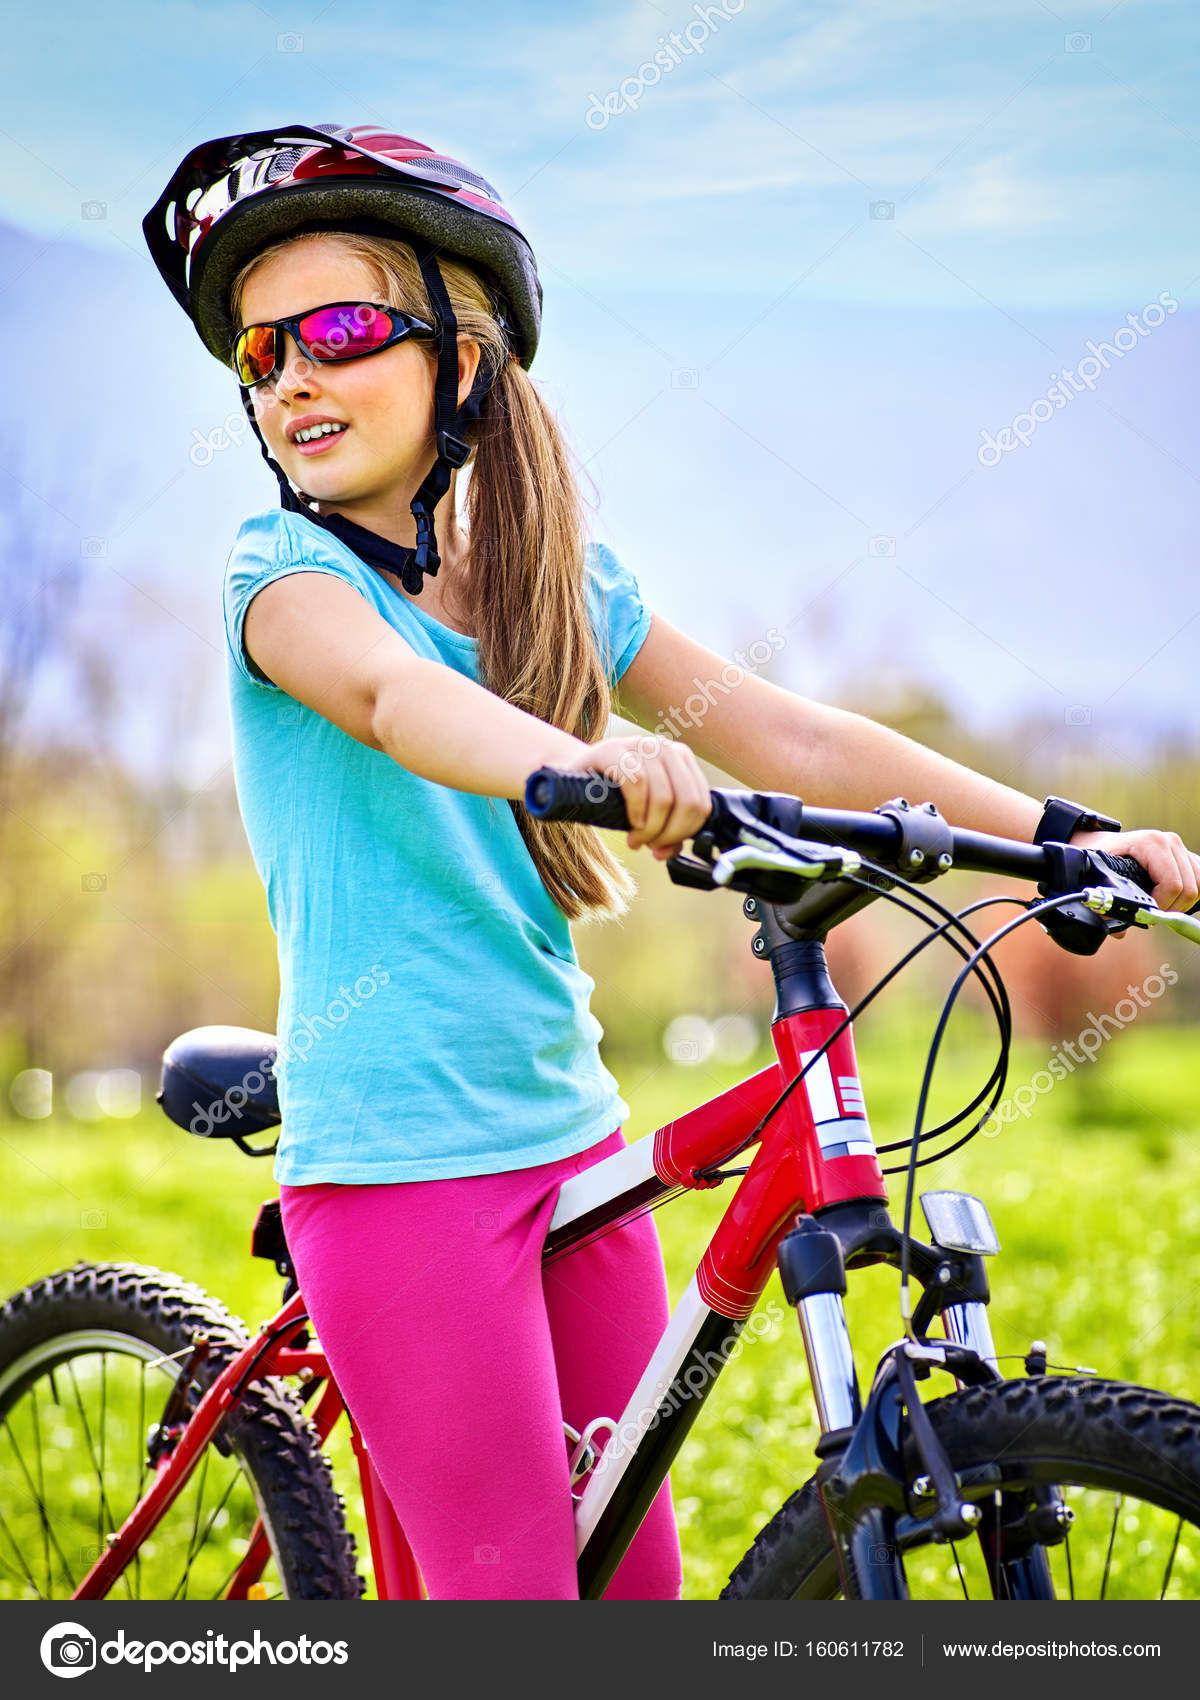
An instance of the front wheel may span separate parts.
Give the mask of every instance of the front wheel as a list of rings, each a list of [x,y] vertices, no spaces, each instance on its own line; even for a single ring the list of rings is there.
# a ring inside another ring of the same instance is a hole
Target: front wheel
[[[0,1308],[0,1599],[68,1599],[103,1551],[106,1535],[120,1526],[148,1485],[147,1434],[162,1412],[198,1328],[210,1337],[211,1353],[196,1378],[206,1388],[247,1339],[243,1325],[203,1289],[159,1270],[130,1263],[78,1264],[25,1288]],[[109,1599],[244,1599],[252,1584],[260,1598],[358,1599],[363,1591],[341,1502],[313,1427],[285,1382],[270,1379],[252,1384],[230,1412],[182,1490],[113,1586]],[[270,1550],[252,1543],[259,1519]],[[193,1383],[189,1411],[200,1397]]]
[[[1045,1546],[1056,1597],[1076,1599],[1194,1599],[1200,1596],[1200,1409],[1159,1392],[1119,1383],[1074,1377],[1044,1377],[968,1389],[929,1403],[926,1408],[966,1497],[991,1517],[994,1509],[1006,1525],[1032,1505],[1035,1488],[1056,1485],[1074,1518],[1061,1541]],[[786,1502],[732,1573],[721,1599],[840,1599],[837,1563],[814,1478]],[[937,1546],[919,1517],[907,1527],[902,1562],[910,1598],[927,1599],[1004,1598],[1003,1577],[993,1573],[979,1539]],[[908,1433],[903,1450],[910,1485],[923,1468]]]

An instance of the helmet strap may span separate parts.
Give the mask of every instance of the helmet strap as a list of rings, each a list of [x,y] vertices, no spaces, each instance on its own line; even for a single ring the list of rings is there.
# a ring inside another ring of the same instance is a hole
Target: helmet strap
[[[435,576],[440,565],[434,527],[434,510],[449,488],[453,470],[463,465],[471,451],[460,433],[478,418],[483,399],[496,376],[482,361],[470,392],[460,408],[458,401],[458,364],[457,321],[432,246],[411,232],[405,239],[415,252],[430,301],[437,330],[437,368],[434,403],[434,429],[437,459],[414,496],[411,507],[417,528],[417,543],[413,560],[414,584],[404,583],[411,592],[418,595],[425,572]]]

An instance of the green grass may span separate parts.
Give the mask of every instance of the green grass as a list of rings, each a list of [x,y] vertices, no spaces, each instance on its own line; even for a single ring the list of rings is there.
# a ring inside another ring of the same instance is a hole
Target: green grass
[[[920,1177],[921,1187],[961,1186],[987,1199],[1004,1249],[991,1264],[993,1328],[1000,1354],[1022,1355],[1034,1337],[1048,1342],[1052,1360],[1200,1399],[1200,1308],[1196,1248],[1200,1243],[1200,1112],[1187,1033],[1151,1026],[1122,1035],[1082,1082],[1074,1076],[1040,1101],[1032,1119],[1015,1121],[997,1138],[983,1138]],[[207,1144],[173,1128],[156,1111],[124,1125],[0,1123],[0,1186],[9,1203],[0,1255],[0,1294],[79,1260],[130,1259],[177,1272],[214,1292],[253,1327],[278,1307],[281,1285],[271,1266],[248,1255],[256,1205],[276,1192],[268,1162],[250,1161],[224,1143]],[[686,1598],[713,1597],[764,1521],[811,1472],[816,1430],[797,1325],[773,1278],[758,1309],[762,1327],[718,1382],[671,1474],[686,1556]],[[635,1110],[626,1137],[639,1137],[762,1063],[732,1070],[621,1069]],[[863,1040],[864,1079],[879,1141],[910,1131],[917,1052],[898,1039]],[[679,1297],[731,1192],[728,1186],[670,1204],[657,1214],[673,1297]],[[848,1311],[864,1382],[880,1350],[900,1333],[895,1276],[884,1269],[853,1276]],[[946,1102],[978,1080],[982,1049],[948,1059]],[[331,1448],[366,1563],[365,1540],[347,1443]],[[1012,1080],[1028,1080],[1044,1057],[1028,1047],[1014,1058]],[[897,1218],[903,1191],[892,1192]]]

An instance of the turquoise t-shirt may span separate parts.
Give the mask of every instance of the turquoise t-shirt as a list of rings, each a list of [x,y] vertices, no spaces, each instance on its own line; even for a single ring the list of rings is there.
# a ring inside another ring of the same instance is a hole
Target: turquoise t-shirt
[[[224,592],[236,785],[241,813],[278,942],[281,1134],[273,1172],[280,1183],[382,1183],[511,1171],[577,1153],[607,1137],[630,1113],[597,1050],[602,1029],[588,1006],[594,982],[579,966],[568,922],[539,878],[507,801],[466,794],[424,779],[356,740],[258,674],[242,647],[242,625],[250,600],[267,582],[298,571],[320,571],[349,582],[418,654],[477,679],[476,640],[447,629],[314,521],[277,508],[244,523],[227,562]],[[634,577],[604,545],[587,544],[585,559],[588,611],[614,686],[640,647],[651,625]]]

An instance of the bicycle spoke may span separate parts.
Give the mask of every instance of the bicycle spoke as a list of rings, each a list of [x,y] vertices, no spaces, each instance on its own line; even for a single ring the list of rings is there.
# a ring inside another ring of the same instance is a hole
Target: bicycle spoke
[[[140,1501],[149,1468],[145,1414],[146,1408],[146,1364],[139,1361],[139,1394],[138,1421],[135,1439],[137,1446],[138,1479],[134,1497],[134,1505]],[[142,1597],[141,1558],[141,1547],[140,1542],[134,1553],[134,1567],[137,1599]]]
[[[1003,1521],[1002,1516],[1002,1497],[1000,1489],[995,1489],[993,1499],[995,1520],[994,1535],[994,1572],[992,1580],[993,1599],[999,1599],[1000,1569]]]
[[[100,1481],[107,1481],[106,1460],[107,1354],[102,1352],[100,1358],[101,1391],[99,1432],[100,1440]],[[102,1548],[106,1532],[102,1526],[102,1507],[97,1507],[97,1546]]]
[[[951,1551],[958,1574],[960,1584],[962,1588],[963,1596],[964,1600],[969,1600],[969,1594],[966,1582],[958,1555],[957,1544],[951,1543]]]
[[[1105,1600],[1119,1516],[1123,1501],[1122,1493],[1116,1493],[1112,1526],[1110,1534],[1100,1595],[1100,1599]]]
[[[36,1451],[38,1482],[38,1498],[40,1503],[45,1504],[45,1487],[40,1422],[37,1404],[36,1382],[30,1389],[30,1398],[33,1434]],[[43,1555],[46,1572],[47,1599],[52,1596],[52,1582],[48,1530],[47,1526],[43,1523],[42,1535]]]
[[[244,1560],[244,1555],[238,1557],[219,1585],[215,1593],[210,1597],[214,1600],[224,1599],[228,1589]],[[217,1511],[221,1509],[237,1481],[236,1473]]]
[[[235,1466],[228,1485],[221,1499],[214,1509],[201,1533],[197,1550],[203,1545],[214,1526],[217,1518],[225,1506],[240,1479],[240,1472]],[[193,1555],[190,1551],[185,1563],[185,1571],[170,1598],[177,1598],[180,1585],[185,1587]],[[230,1580],[239,1566],[235,1564],[229,1578]],[[208,1455],[206,1452],[205,1459],[206,1464]],[[224,1585],[228,1586],[228,1579]]]
[[[38,1493],[6,1414],[3,1418],[3,1425],[36,1506],[45,1533],[53,1545],[73,1594],[75,1587],[73,1573],[49,1522],[44,1501]],[[52,1576],[47,1581],[51,1598],[53,1593]]]
[[[108,1354],[104,1352],[100,1353],[101,1364],[100,1464],[102,1482],[107,1482],[107,1445],[106,1434],[107,1412],[107,1370]],[[102,1552],[105,1542],[105,1532],[102,1527],[102,1508],[97,1509],[97,1548]],[[137,1598],[128,1575],[128,1565],[122,1569],[120,1579],[130,1600]],[[119,1526],[114,1518],[113,1530]]]
[[[100,1512],[109,1522],[109,1531],[115,1530],[117,1523],[108,1499],[107,1487],[97,1459],[90,1426],[84,1408],[75,1372],[74,1361],[68,1358],[66,1366],[74,1391],[89,1455],[93,1468],[96,1472],[101,1501]]]
[[[192,1529],[184,1562],[184,1569],[181,1581],[183,1591],[182,1598],[187,1599],[187,1585],[192,1563],[199,1548],[197,1538],[204,1493],[204,1488],[212,1449],[206,1447],[197,1476],[197,1485],[196,1500]],[[179,1583],[171,1598],[178,1597]]]
[[[25,1563],[20,1549],[1,1511],[0,1512],[0,1528],[7,1538],[24,1572],[24,1577],[38,1599],[48,1598],[38,1587],[32,1572]],[[22,1574],[0,1555],[0,1565],[16,1577]]]
[[[1069,1530],[1064,1541],[1065,1558],[1068,1576],[1069,1597],[1072,1601],[1076,1599],[1071,1554],[1071,1539]]]
[[[1168,1560],[1167,1567],[1159,1597],[1160,1600],[1165,1600],[1170,1578],[1183,1529],[1183,1521],[1181,1517],[1178,1521]]]

